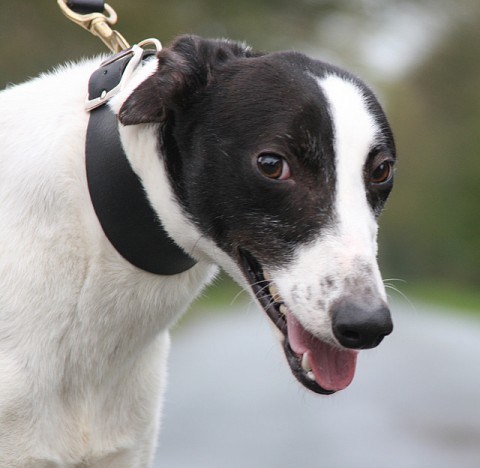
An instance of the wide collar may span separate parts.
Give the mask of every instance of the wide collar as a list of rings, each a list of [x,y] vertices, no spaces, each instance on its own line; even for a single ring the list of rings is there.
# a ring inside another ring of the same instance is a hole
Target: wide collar
[[[138,65],[145,58],[152,55],[153,51],[140,49],[137,45],[106,60],[91,76],[89,83],[89,94],[86,107],[90,114],[86,138],[86,168],[89,191],[93,206],[105,234],[116,250],[128,261],[135,266],[148,272],[160,275],[173,275],[181,273],[193,267],[197,262],[181,249],[167,234],[146,196],[145,191],[139,178],[133,170],[122,147],[119,134],[117,117],[106,104],[110,98],[118,92],[122,82]]]

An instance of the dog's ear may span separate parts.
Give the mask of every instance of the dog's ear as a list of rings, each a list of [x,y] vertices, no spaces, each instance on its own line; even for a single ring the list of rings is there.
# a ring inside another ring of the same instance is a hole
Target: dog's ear
[[[159,52],[157,56],[158,60],[158,70],[138,86],[127,99],[121,108],[119,118],[123,125],[146,123],[162,122],[168,110],[177,110],[187,107],[193,96],[208,85],[216,68],[227,62],[236,58],[256,56],[248,47],[242,44],[225,40],[209,40],[194,36],[181,36],[170,47]]]

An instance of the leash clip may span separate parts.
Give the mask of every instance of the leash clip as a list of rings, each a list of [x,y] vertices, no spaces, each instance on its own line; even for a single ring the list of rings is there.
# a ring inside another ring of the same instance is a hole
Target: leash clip
[[[94,12],[83,14],[78,13],[72,10],[67,4],[67,0],[57,0],[58,4],[65,16],[75,23],[87,30],[92,34],[100,38],[107,46],[111,51],[117,53],[130,47],[129,43],[126,40],[118,31],[112,29],[110,26],[115,24],[118,18],[114,9],[106,3],[104,5],[104,12]]]

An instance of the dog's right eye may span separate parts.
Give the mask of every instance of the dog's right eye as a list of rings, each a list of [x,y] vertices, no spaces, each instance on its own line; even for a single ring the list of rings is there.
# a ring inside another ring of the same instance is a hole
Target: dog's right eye
[[[280,180],[288,180],[291,176],[291,172],[290,167],[287,161],[281,156],[277,155],[273,153],[264,153],[259,155],[257,159],[257,166],[261,174],[266,177],[271,179]]]
[[[371,183],[377,185],[384,184],[392,180],[393,172],[393,161],[389,160],[384,160],[375,168],[371,175]]]

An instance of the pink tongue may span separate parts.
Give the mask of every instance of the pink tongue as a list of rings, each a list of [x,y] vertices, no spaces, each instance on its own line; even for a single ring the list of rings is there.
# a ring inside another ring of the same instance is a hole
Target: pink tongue
[[[305,330],[291,312],[287,314],[287,323],[289,343],[293,351],[302,359],[302,354],[307,353],[309,360],[316,381],[324,390],[335,391],[342,390],[350,384],[353,379],[355,371],[357,352],[352,350],[343,350],[333,346],[316,338],[306,330]]]

